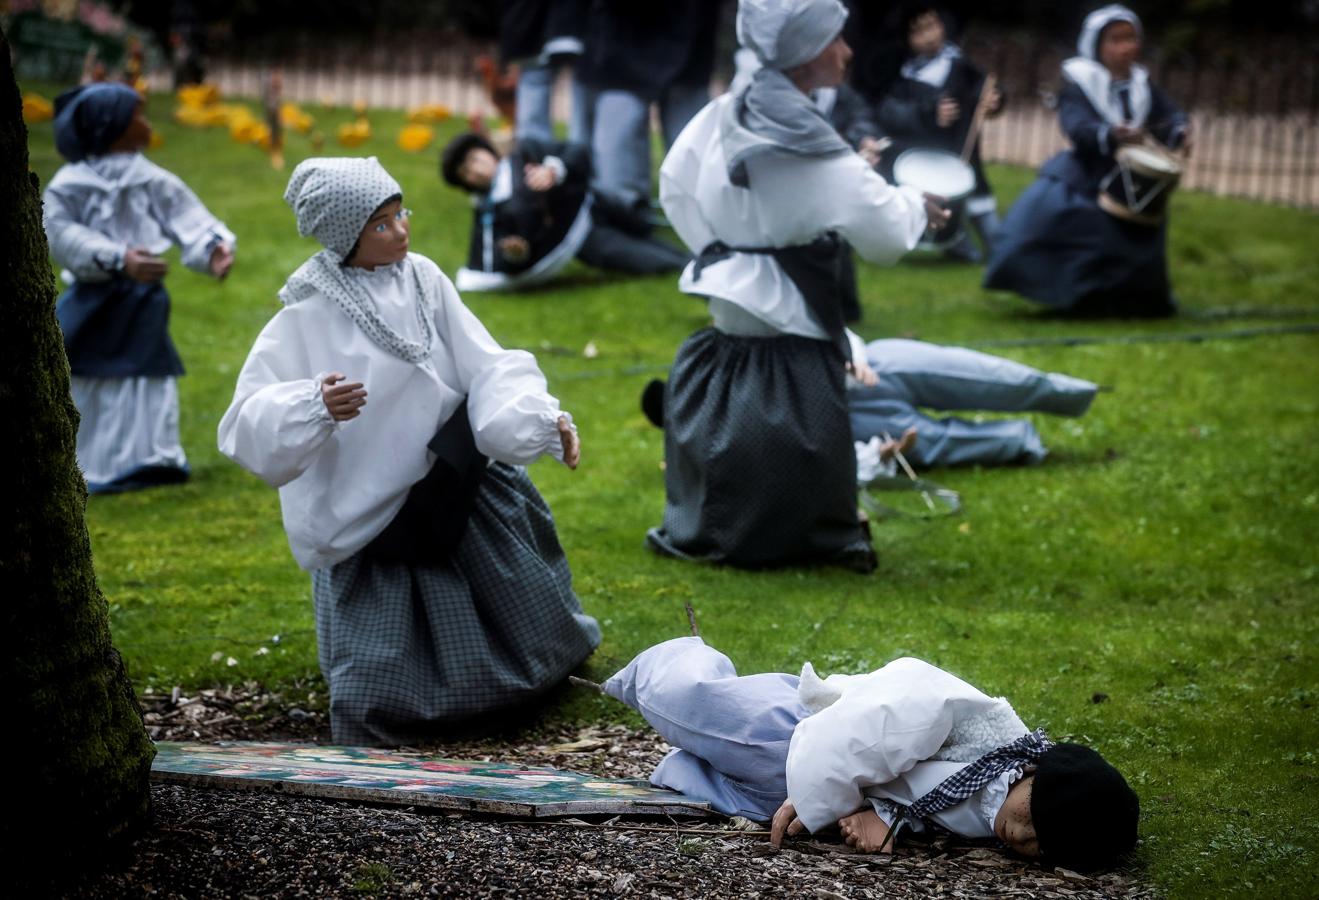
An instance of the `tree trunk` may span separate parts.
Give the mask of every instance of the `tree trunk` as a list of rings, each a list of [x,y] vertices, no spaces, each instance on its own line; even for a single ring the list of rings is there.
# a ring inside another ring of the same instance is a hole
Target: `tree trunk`
[[[74,455],[78,415],[70,396],[70,372],[54,310],[55,293],[43,227],[37,176],[29,171],[26,130],[7,40],[0,31],[0,324],[0,405],[6,420],[4,443],[9,457],[0,522],[0,584],[5,596],[3,617],[5,714],[6,804],[0,824],[0,843],[11,861],[10,873],[36,865],[35,851],[76,861],[91,858],[149,815],[149,770],[154,751],[121,658],[110,642],[107,604],[97,585],[84,515],[87,492]]]

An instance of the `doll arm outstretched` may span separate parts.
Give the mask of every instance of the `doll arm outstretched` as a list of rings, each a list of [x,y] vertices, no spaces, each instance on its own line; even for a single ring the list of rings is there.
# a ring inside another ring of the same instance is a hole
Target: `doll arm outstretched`
[[[572,467],[580,445],[563,437],[563,428],[576,432],[571,415],[560,409],[559,401],[548,393],[546,381],[533,356],[524,350],[505,350],[494,339],[477,317],[463,304],[451,282],[428,260],[417,258],[417,264],[431,269],[421,276],[438,279],[439,306],[436,317],[439,333],[450,349],[461,386],[467,393],[468,413],[477,448],[484,455],[508,464],[527,465],[546,454]]]
[[[161,169],[151,183],[152,212],[166,232],[181,247],[181,260],[185,266],[195,271],[222,278],[227,274],[236,245],[236,237],[225,225],[205,207],[197,196],[178,176]]]
[[[121,270],[129,249],[125,243],[114,240],[94,229],[81,224],[77,219],[76,200],[65,195],[54,183],[43,194],[43,223],[52,255],[58,263],[82,281],[105,281]]]

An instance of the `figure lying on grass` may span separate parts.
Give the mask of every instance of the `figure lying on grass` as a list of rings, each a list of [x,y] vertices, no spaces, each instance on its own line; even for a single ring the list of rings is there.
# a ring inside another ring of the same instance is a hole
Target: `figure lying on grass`
[[[1135,846],[1139,801],[1120,773],[1091,748],[1048,740],[1041,729],[1031,733],[1004,698],[992,698],[943,670],[915,658],[900,658],[869,674],[818,677],[808,662],[799,677],[775,672],[739,677],[729,659],[694,636],[649,647],[601,686],[603,691],[637,710],[674,748],[652,773],[651,782],[707,801],[719,812],[772,823],[771,840],[777,846],[787,837],[838,827],[845,842],[863,852],[890,852],[904,829],[918,834],[934,826],[971,839],[996,839],[1021,856],[1080,871],[1107,867]]]

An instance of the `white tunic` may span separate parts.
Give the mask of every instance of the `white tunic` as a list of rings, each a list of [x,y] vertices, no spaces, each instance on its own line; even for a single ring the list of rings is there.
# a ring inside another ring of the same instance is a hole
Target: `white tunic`
[[[412,365],[377,346],[328,298],[318,294],[283,308],[262,330],[241,371],[233,400],[218,427],[219,450],[280,490],[283,519],[292,551],[301,567],[312,571],[347,559],[375,538],[400,510],[411,486],[427,473],[435,457],[425,446],[466,397],[477,449],[490,458],[510,464],[528,464],[544,454],[563,460],[557,422],[562,413],[531,353],[503,349],[462,302],[448,277],[429,259],[410,253],[402,262],[370,271],[347,266],[347,276],[361,280],[382,319],[405,339],[422,340],[415,307],[419,301],[412,268],[434,285],[439,304],[427,310],[437,335],[429,360]],[[335,371],[364,384],[368,399],[357,419],[335,424],[321,398],[320,379]]]
[[[155,164],[139,153],[117,153],[65,165],[58,170],[43,194],[43,219],[52,254],[63,269],[64,281],[102,281],[111,278],[128,248],[141,247],[157,255],[178,244],[184,266],[208,275],[211,252],[217,243],[236,244],[235,236],[202,203],[180,178]]]
[[[864,260],[888,265],[916,246],[927,225],[923,197],[913,188],[891,186],[857,154],[807,158],[773,151],[748,160],[749,187],[737,187],[730,182],[721,143],[719,122],[725,105],[735,100],[727,94],[711,102],[687,125],[665,158],[660,171],[660,199],[672,226],[695,255],[717,239],[731,246],[784,247],[809,243],[831,230],[847,240]],[[828,339],[797,288],[775,260],[765,254],[737,254],[705,267],[698,282],[690,264],[680,279],[681,291],[710,298],[717,319],[719,302],[731,303],[777,332],[824,340]]]
[[[798,697],[814,713],[797,724],[789,748],[786,777],[789,795],[803,824],[811,831],[826,827],[863,806],[867,798],[884,798],[908,805],[969,762],[1029,732],[1004,698],[992,698],[962,680],[926,662],[903,657],[868,675],[832,676],[821,683],[808,664],[803,671]],[[992,837],[992,822],[1006,795],[1008,782],[1020,772],[1005,775],[967,800],[933,817],[945,828],[968,837]]]
[[[217,243],[236,246],[234,234],[202,204],[181,179],[137,153],[116,153],[64,165],[56,173],[43,194],[43,224],[53,257],[63,269],[61,276],[66,283],[107,281],[120,269],[127,249],[141,247],[159,255],[178,243],[185,266],[208,275],[211,252]],[[72,376],[72,396],[80,412],[77,446],[78,463],[92,491],[145,467],[186,468],[186,458],[178,437],[178,396],[173,376],[109,378]]]

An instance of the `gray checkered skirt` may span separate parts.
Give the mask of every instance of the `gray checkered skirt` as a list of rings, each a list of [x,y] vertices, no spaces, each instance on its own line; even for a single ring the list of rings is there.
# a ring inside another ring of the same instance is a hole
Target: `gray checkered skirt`
[[[665,391],[665,472],[666,502],[663,525],[646,536],[651,548],[663,554],[753,568],[814,561],[837,562],[865,570],[873,567],[873,551],[857,517],[856,462],[844,390],[842,365],[829,342],[790,335],[767,337],[733,336],[708,327],[690,336],[678,350]]]
[[[523,469],[495,463],[488,468],[463,538],[446,563],[438,566],[380,564],[360,553],[336,565],[313,572],[312,579],[320,665],[330,691],[331,723],[336,743],[393,746],[431,740],[478,723],[481,718],[528,702],[561,682],[600,642],[597,621],[584,613],[571,585],[571,575],[548,508]]]

